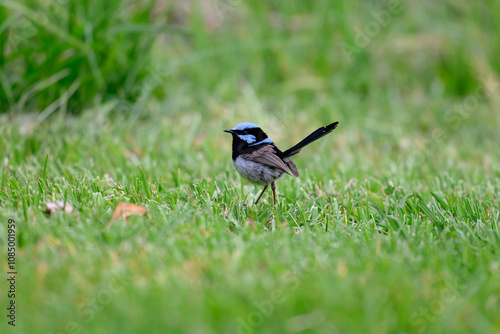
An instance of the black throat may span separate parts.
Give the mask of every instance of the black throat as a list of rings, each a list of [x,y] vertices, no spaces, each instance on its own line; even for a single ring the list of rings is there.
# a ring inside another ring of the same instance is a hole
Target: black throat
[[[233,134],[232,151],[232,157],[233,161],[244,151],[248,150],[249,148],[248,143],[245,141],[240,139],[237,135]]]

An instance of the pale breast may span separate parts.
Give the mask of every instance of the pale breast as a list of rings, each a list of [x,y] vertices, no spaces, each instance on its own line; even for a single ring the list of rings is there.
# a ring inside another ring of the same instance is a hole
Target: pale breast
[[[258,162],[249,161],[241,157],[237,157],[233,162],[236,169],[244,178],[255,184],[262,185],[268,185],[277,179],[283,176],[284,172],[276,168],[268,166]]]

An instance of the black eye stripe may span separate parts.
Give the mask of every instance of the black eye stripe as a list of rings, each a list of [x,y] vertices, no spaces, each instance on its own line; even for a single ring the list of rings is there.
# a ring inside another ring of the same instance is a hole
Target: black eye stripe
[[[235,133],[238,135],[253,135],[255,138],[257,143],[258,142],[259,142],[266,139],[268,137],[264,131],[262,129],[258,128],[251,128],[247,129],[239,130],[234,130],[234,134]]]
[[[252,128],[247,130],[247,133],[253,135],[257,138],[261,138],[261,137],[265,138],[267,137],[263,130],[259,128]]]

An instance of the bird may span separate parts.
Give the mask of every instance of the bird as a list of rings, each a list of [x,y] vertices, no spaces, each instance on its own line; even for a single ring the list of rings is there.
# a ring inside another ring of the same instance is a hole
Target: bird
[[[316,130],[297,144],[285,151],[281,151],[257,124],[245,122],[237,125],[231,129],[222,130],[232,135],[232,158],[235,168],[242,177],[254,184],[264,186],[255,203],[256,206],[270,184],[273,194],[273,202],[276,206],[276,188],[275,181],[286,174],[298,177],[299,175],[297,167],[290,157],[300,152],[302,148],[319,139],[331,132],[336,128],[339,122],[335,122]]]

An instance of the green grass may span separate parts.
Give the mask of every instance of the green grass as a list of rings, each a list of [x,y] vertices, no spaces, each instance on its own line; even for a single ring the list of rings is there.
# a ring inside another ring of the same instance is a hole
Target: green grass
[[[1,332],[40,333],[499,333],[500,285],[500,204],[500,117],[497,110],[500,88],[485,84],[486,79],[499,82],[498,3],[470,4],[451,2],[402,3],[402,9],[348,60],[338,44],[356,45],[356,31],[373,20],[373,10],[387,10],[383,2],[307,2],[229,3],[214,1],[188,11],[174,6],[156,7],[151,24],[179,27],[185,33],[158,31],[142,64],[144,72],[119,93],[107,92],[92,83],[92,76],[55,62],[57,68],[43,67],[31,74],[31,88],[66,67],[79,83],[74,104],[60,98],[72,83],[30,95],[29,87],[0,101],[8,112],[0,115],[0,247],[5,253],[8,218],[17,220],[17,328],[8,328],[5,318],[0,324]],[[282,149],[290,147],[319,126],[338,120],[341,124],[332,134],[306,148],[295,158],[301,177],[278,180],[278,205],[273,208],[270,190],[258,206],[252,204],[261,189],[241,180],[231,162],[231,137],[221,131],[246,120],[259,124]],[[147,207],[147,215],[108,224],[115,207],[121,200]],[[129,48],[122,64],[96,62],[106,79],[127,77],[123,68],[137,60]],[[76,209],[70,214],[44,215],[44,203],[66,199]],[[104,36],[120,18],[110,17],[103,24]],[[1,284],[0,307],[8,304],[5,281]],[[46,42],[46,50],[66,47],[56,42]],[[12,78],[3,76],[2,87],[10,87]],[[111,48],[119,50],[124,40],[115,40]],[[133,8],[116,0],[130,16]],[[32,97],[18,110],[23,94]],[[15,64],[4,62],[2,68],[16,69]],[[106,50],[103,39],[95,49]],[[8,272],[5,258],[1,270]],[[132,99],[127,89],[139,95]]]

